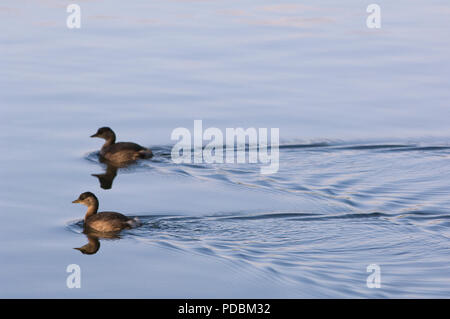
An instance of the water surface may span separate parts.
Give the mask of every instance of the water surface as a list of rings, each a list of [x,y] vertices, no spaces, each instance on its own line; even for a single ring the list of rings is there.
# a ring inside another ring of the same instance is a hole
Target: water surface
[[[0,108],[0,172],[1,242],[0,297],[287,297],[448,297],[450,293],[449,238],[450,141],[449,70],[448,15],[450,8],[446,1],[378,1],[382,9],[382,29],[367,30],[365,6],[358,1],[312,1],[308,2],[242,1],[81,1],[82,29],[69,31],[65,25],[67,1],[4,1],[0,6],[1,45]],[[178,126],[192,129],[195,118],[203,120],[204,127],[280,127],[280,171],[274,175],[261,175],[258,164],[175,164],[170,161],[171,131]],[[93,191],[100,199],[100,210],[113,210],[141,218],[142,227],[123,232],[120,239],[102,239],[95,254],[85,255],[74,249],[89,242],[80,224],[85,208],[70,203],[83,191]],[[104,124],[113,127],[119,139],[134,141],[154,149],[156,157],[116,171],[99,162],[96,155],[101,143],[88,137]],[[82,268],[82,289],[66,288],[66,266],[77,263]],[[378,264],[381,268],[381,289],[366,287],[367,265]]]

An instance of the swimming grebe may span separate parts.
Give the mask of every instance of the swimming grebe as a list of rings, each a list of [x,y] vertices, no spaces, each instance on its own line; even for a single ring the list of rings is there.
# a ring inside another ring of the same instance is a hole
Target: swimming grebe
[[[84,224],[85,230],[92,230],[100,232],[116,232],[120,231],[124,229],[128,229],[139,226],[139,220],[137,219],[131,218],[116,212],[103,212],[97,213],[99,205],[98,199],[93,193],[89,192],[85,192],[80,195],[78,199],[73,201],[73,203],[79,203],[84,205],[88,207],[84,220]]]
[[[135,143],[127,142],[120,142],[116,143],[116,136],[112,129],[108,127],[102,127],[93,135],[90,137],[96,137],[105,139],[105,143],[102,147],[100,151],[100,156],[105,159],[113,163],[117,164],[121,164],[134,161],[141,158],[151,158],[153,155],[151,150],[143,147]]]

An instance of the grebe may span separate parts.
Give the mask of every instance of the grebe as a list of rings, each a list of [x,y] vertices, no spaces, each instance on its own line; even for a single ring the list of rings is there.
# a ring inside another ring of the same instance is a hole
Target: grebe
[[[85,192],[80,195],[78,199],[74,200],[73,203],[79,203],[84,205],[88,207],[84,220],[84,226],[86,230],[94,230],[98,232],[116,232],[120,231],[124,229],[128,229],[136,227],[140,225],[140,221],[136,218],[132,218],[116,212],[97,212],[99,206],[99,202],[97,198],[93,193],[89,192]]]
[[[102,127],[94,134],[90,137],[96,137],[105,139],[105,142],[100,151],[100,156],[110,162],[117,165],[134,161],[140,159],[151,158],[153,155],[152,151],[135,143],[129,142],[120,142],[116,143],[116,136],[112,129],[108,127]]]

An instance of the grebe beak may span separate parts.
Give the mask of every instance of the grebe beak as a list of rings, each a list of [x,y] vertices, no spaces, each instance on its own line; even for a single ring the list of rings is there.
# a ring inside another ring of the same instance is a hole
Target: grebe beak
[[[91,138],[98,137],[97,133],[95,134],[94,134],[90,136]]]
[[[78,199],[73,201],[71,202],[73,203],[79,203],[81,201]]]

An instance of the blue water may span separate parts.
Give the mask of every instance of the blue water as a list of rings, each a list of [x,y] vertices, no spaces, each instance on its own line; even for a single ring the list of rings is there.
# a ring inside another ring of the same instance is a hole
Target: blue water
[[[311,1],[307,2],[243,1],[81,1],[82,29],[66,28],[66,6],[73,1],[36,1],[28,3],[6,0],[0,5],[0,149],[0,202],[2,221],[0,228],[0,297],[254,297],[368,297],[450,297],[449,236],[450,143],[449,108],[450,45],[448,39],[450,5],[445,1],[377,1],[382,9],[382,29],[374,30],[366,28],[366,5],[358,1]],[[194,120],[202,119],[204,127],[280,128],[280,170],[274,175],[260,175],[260,164],[174,164],[170,158],[172,129],[182,126],[192,130]],[[123,232],[119,238],[102,238],[94,254],[83,254],[73,249],[89,242],[82,230],[83,207],[70,203],[84,191],[93,191],[100,200],[100,210],[112,210],[139,217],[143,226]],[[88,137],[104,124],[114,128],[120,140],[137,142],[154,149],[155,157],[115,171],[97,160],[101,142]],[[68,289],[66,283],[68,264],[81,266],[81,289]],[[381,288],[368,288],[366,267],[372,263],[381,266]]]

